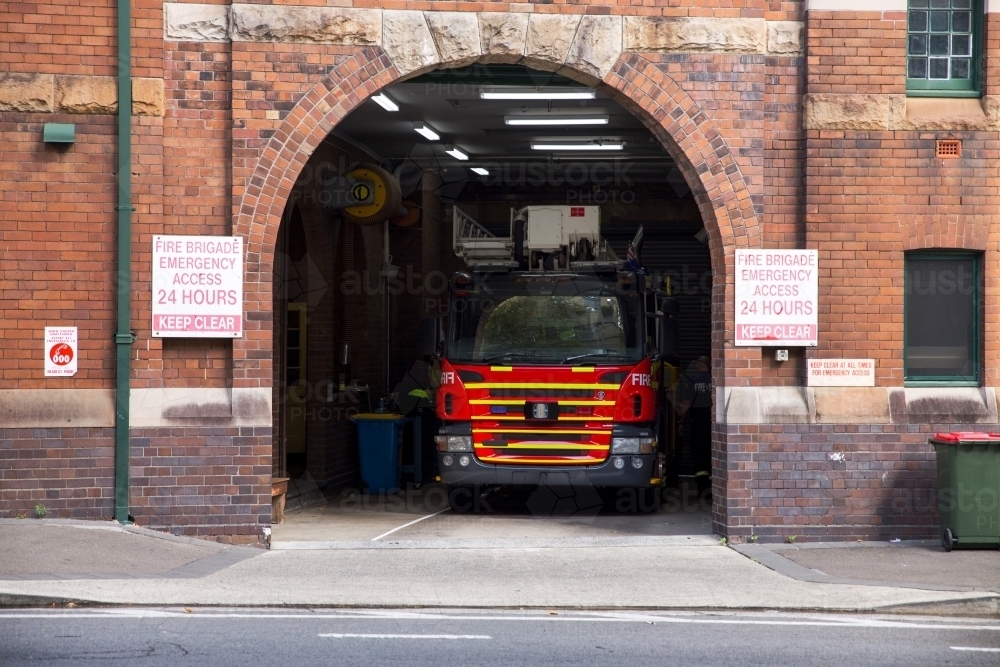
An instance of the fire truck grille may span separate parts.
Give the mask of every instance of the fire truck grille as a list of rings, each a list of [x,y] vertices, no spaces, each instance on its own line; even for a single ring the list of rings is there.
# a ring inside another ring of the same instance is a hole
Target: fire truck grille
[[[562,434],[539,432],[522,432],[514,433],[495,434],[494,441],[540,441],[563,442],[575,442],[584,441],[588,437],[582,434]]]
[[[591,398],[594,391],[587,389],[526,389],[516,388],[514,389],[491,389],[489,393],[491,398],[525,398],[529,399],[540,398]]]

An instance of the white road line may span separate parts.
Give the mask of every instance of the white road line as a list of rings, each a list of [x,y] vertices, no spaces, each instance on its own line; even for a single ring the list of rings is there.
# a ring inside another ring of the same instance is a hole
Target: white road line
[[[352,610],[341,613],[312,613],[194,612],[129,609],[110,609],[105,611],[86,610],[49,612],[41,610],[34,612],[17,611],[10,614],[0,609],[0,621],[5,619],[96,618],[112,619],[129,618],[152,618],[247,619],[377,620],[434,620],[514,622],[644,623],[653,622],[659,624],[795,626],[857,628],[1000,631],[1000,625],[964,624],[941,624],[846,617],[827,619],[809,617],[792,620],[741,618],[713,616],[703,613],[682,616],[651,613],[632,615],[620,612],[585,612],[579,615],[564,611],[559,616],[466,614],[423,612],[364,611]]]
[[[994,648],[972,647],[965,647],[951,646],[951,650],[962,651],[984,652],[995,653],[1000,653],[1000,648]]]
[[[462,635],[440,634],[367,634],[345,633],[323,633],[316,636],[323,638],[359,638],[382,639],[443,639],[447,640],[470,639],[492,639],[492,636],[482,635]]]
[[[371,541],[375,541],[392,534],[400,530],[415,524],[421,521],[431,518],[449,510],[451,508],[446,508],[430,514],[416,519],[382,534],[372,539]]]

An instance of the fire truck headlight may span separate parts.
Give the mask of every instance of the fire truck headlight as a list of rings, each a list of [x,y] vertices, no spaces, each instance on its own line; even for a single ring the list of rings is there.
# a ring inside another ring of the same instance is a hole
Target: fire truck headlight
[[[613,438],[611,452],[613,454],[640,454],[640,439],[633,437],[627,437],[625,438]]]
[[[633,468],[638,469],[642,468],[643,464],[643,462],[641,458],[637,457],[633,457],[631,461],[632,466]]]
[[[613,465],[616,469],[621,470],[624,466],[624,461],[621,457],[617,457],[613,459]]]
[[[657,445],[657,440],[654,438],[640,438],[640,454],[651,454],[655,449]]]
[[[459,465],[463,467],[465,467],[469,465],[470,461],[470,457],[467,455],[462,455],[459,459]]]
[[[443,465],[449,467],[453,465],[454,461],[454,457],[450,455],[446,455],[442,457],[442,461]]]
[[[436,436],[435,439],[438,451],[457,452],[472,452],[472,440],[471,436]]]

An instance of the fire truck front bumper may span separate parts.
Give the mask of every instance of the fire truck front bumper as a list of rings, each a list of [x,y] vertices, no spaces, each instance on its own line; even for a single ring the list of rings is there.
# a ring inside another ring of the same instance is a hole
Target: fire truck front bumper
[[[655,472],[656,455],[612,455],[603,463],[591,466],[565,466],[497,465],[482,463],[472,454],[449,454],[438,452],[438,463],[442,482],[448,485],[490,485],[512,486],[527,485],[621,487],[651,487],[651,479]]]

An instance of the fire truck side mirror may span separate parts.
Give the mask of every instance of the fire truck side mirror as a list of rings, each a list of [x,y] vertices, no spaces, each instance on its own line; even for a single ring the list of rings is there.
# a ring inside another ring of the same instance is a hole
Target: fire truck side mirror
[[[421,319],[420,324],[420,354],[423,356],[432,356],[440,359],[440,343],[442,342],[441,329],[441,318],[434,316],[429,316]]]

